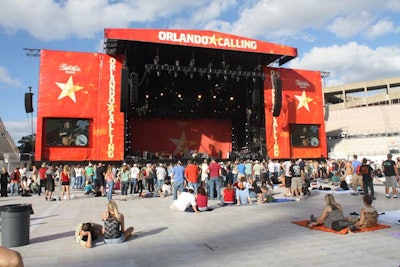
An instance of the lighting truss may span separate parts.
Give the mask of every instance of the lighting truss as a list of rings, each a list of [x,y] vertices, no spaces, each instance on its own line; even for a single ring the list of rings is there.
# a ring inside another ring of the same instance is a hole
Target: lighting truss
[[[222,69],[218,69],[210,67],[204,68],[192,66],[184,66],[164,64],[145,64],[145,70],[148,74],[154,71],[158,74],[161,72],[166,72],[171,75],[172,73],[176,78],[180,72],[187,76],[188,74],[192,79],[195,74],[199,74],[202,78],[206,74],[209,80],[213,76],[219,78],[221,75],[226,80],[230,78],[238,81],[242,78],[250,79],[251,78],[254,80],[258,78],[265,79],[265,75],[261,69],[258,71],[245,71],[240,68],[237,70]]]

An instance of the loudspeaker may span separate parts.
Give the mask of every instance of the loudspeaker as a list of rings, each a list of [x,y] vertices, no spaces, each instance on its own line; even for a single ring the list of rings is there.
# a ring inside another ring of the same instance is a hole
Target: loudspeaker
[[[28,92],[30,93],[25,93],[25,109],[26,113],[32,113],[34,111],[33,108],[32,102],[33,94],[33,93]]]
[[[122,68],[121,71],[121,88],[120,107],[120,111],[123,112],[128,112],[130,108],[130,102],[129,104],[130,98],[129,93],[130,95],[129,84],[129,69],[127,68]]]
[[[254,88],[252,94],[252,102],[253,106],[258,107],[260,106],[261,98],[260,89],[258,86]]]
[[[133,105],[137,104],[138,102],[138,93],[139,81],[138,74],[136,73],[132,73],[131,77],[130,94],[130,104]]]
[[[282,83],[280,77],[276,76],[278,75],[274,75],[271,77],[272,81],[272,85],[274,92],[275,90],[274,96],[273,115],[275,117],[279,116],[280,114],[282,103]]]

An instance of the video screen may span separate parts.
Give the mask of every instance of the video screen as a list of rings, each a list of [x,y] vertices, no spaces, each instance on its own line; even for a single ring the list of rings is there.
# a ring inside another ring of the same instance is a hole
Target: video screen
[[[77,147],[88,146],[89,140],[89,130],[90,120],[86,119],[57,118],[52,118],[50,119],[44,119],[45,135],[45,144],[51,146],[68,146]]]
[[[319,138],[319,125],[309,125],[311,124],[304,125],[292,124],[294,125],[290,125],[290,130],[291,140],[292,146],[309,147],[313,147],[318,146],[320,145]]]

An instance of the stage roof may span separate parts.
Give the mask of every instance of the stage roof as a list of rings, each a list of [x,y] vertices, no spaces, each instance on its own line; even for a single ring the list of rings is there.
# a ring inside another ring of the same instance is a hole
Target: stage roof
[[[155,57],[159,58],[159,64],[175,64],[176,60],[180,61],[182,65],[188,65],[190,60],[194,59],[197,67],[207,67],[212,63],[214,67],[219,68],[221,63],[229,65],[231,69],[236,69],[239,65],[245,70],[252,70],[259,65],[266,66],[274,63],[282,65],[294,58],[297,57],[297,49],[292,47],[261,41],[244,37],[212,31],[200,30],[181,30],[159,29],[105,29],[105,33],[106,43],[105,47],[108,54],[125,54],[128,60],[136,62],[135,65],[140,62],[146,64],[152,64]]]

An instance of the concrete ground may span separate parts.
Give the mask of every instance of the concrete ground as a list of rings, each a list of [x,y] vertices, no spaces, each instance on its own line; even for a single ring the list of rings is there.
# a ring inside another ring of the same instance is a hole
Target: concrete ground
[[[292,221],[307,219],[312,214],[319,215],[324,204],[324,194],[315,190],[304,201],[242,206],[218,207],[218,201],[211,201],[208,205],[216,207],[213,211],[198,214],[170,211],[171,197],[140,199],[136,196],[130,195],[128,201],[119,201],[119,195],[114,195],[121,212],[125,215],[127,227],[134,226],[138,235],[121,244],[107,245],[100,241],[91,249],[82,248],[74,241],[74,231],[77,224],[88,221],[101,223],[101,216],[106,207],[107,198],[86,196],[80,191],[75,190],[71,193],[79,198],[75,200],[57,201],[45,201],[43,196],[34,195],[30,197],[13,196],[0,199],[0,205],[23,203],[32,203],[34,213],[31,217],[30,232],[30,241],[28,245],[13,248],[21,253],[26,266],[197,266],[378,266],[382,267],[400,266],[399,239],[390,234],[400,231],[400,225],[392,224],[391,228],[370,232],[341,235],[313,230],[293,224]],[[373,204],[380,212],[400,209],[400,199],[385,199],[383,185],[375,185],[377,199]],[[359,212],[362,205],[362,196],[353,196],[349,194],[336,194],[335,198],[342,204],[346,215],[354,211]],[[275,188],[275,197],[283,198],[282,188]],[[59,196],[59,191],[55,191],[55,196]]]

